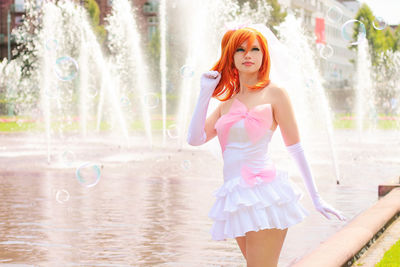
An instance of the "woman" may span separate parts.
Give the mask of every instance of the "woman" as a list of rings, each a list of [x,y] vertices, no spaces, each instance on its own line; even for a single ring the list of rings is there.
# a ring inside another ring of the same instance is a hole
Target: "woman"
[[[267,39],[254,26],[226,32],[221,45],[221,57],[212,69],[201,76],[201,89],[188,132],[187,142],[192,145],[202,145],[218,135],[224,161],[224,183],[214,194],[217,198],[209,213],[214,222],[210,232],[214,240],[225,240],[229,238],[235,238],[246,261],[248,266],[277,266],[281,249],[289,227],[300,222],[309,214],[298,201],[302,196],[301,190],[289,180],[287,171],[276,170],[267,152],[269,143],[278,124],[287,149],[297,164],[316,209],[329,219],[331,213],[341,220],[346,220],[343,216],[320,197],[302,148],[297,125],[291,103],[286,90],[272,83],[269,77],[272,64]],[[221,97],[222,102],[206,120],[207,109],[211,97]],[[271,39],[276,38],[264,25]]]

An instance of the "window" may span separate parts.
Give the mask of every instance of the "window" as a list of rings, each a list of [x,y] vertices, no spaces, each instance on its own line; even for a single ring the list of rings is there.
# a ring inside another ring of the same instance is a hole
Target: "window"
[[[14,1],[15,7],[15,12],[24,12],[24,0],[16,0]]]
[[[19,16],[15,16],[15,23],[17,26],[22,24],[23,20],[22,16],[18,15]]]
[[[156,13],[158,11],[158,7],[156,2],[150,1],[146,2],[143,6],[143,12],[146,13]]]
[[[154,34],[156,33],[157,27],[153,25],[149,25],[148,28],[148,40],[151,40]]]
[[[157,25],[158,23],[158,17],[156,16],[149,16],[147,20],[149,25]]]
[[[158,18],[157,16],[151,16],[147,18],[148,24],[148,39],[150,40],[153,36],[153,35],[156,31],[157,30]]]

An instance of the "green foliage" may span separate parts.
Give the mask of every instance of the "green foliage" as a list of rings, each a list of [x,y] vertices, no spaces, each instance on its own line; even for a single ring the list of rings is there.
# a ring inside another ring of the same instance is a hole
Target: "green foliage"
[[[263,0],[259,1],[255,0],[238,0],[238,4],[242,7],[244,3],[248,2],[250,5],[251,9],[256,9],[258,3],[262,4],[264,3],[268,5],[273,9],[271,9],[270,18],[266,24],[274,33],[276,35],[278,34],[274,27],[279,25],[282,21],[283,22],[287,14],[287,12],[281,10],[281,7],[277,0]]]
[[[266,2],[272,7],[270,20],[268,21],[267,25],[274,33],[276,36],[278,33],[274,27],[279,25],[282,21],[283,22],[287,14],[287,12],[285,11],[281,11],[281,7],[277,0],[265,0],[265,2]]]
[[[159,62],[160,58],[160,45],[161,47],[160,32],[158,27],[157,27],[155,32],[152,35],[150,40],[149,41],[147,48],[152,61],[157,62]]]
[[[98,25],[99,23],[100,10],[98,6],[98,5],[95,0],[85,0],[84,6],[88,11],[94,25]]]
[[[368,41],[369,46],[371,50],[371,57],[373,65],[377,65],[377,58],[380,53],[389,50],[397,51],[400,40],[400,36],[399,27],[398,27],[394,36],[392,33],[390,27],[387,27],[383,30],[378,30],[373,27],[373,24],[375,20],[375,17],[372,12],[368,5],[364,3],[361,7],[356,15],[355,19],[361,21],[365,25],[366,33],[366,37]],[[357,37],[360,31],[358,23],[355,23],[354,28],[353,37],[352,35],[354,41],[357,40]],[[357,50],[359,46],[351,46],[350,49]]]
[[[394,33],[394,37],[393,35],[394,40],[393,51],[400,51],[400,26],[397,26],[397,28]]]
[[[386,251],[383,257],[380,262],[375,265],[377,267],[387,267],[394,266],[392,267],[399,266],[400,266],[400,240],[399,240],[387,251]]]
[[[91,23],[96,34],[99,39],[100,42],[103,43],[105,39],[106,35],[106,31],[104,27],[105,26],[99,25],[100,19],[100,10],[96,1],[94,0],[85,0],[84,2],[84,6],[87,10],[91,19]]]

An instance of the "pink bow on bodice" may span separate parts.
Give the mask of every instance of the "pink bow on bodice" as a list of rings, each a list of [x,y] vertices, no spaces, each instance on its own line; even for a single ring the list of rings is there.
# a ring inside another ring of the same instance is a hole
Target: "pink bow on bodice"
[[[246,131],[252,143],[256,143],[261,137],[265,135],[267,130],[271,127],[273,121],[271,104],[264,104],[258,105],[248,110],[246,106],[241,102],[238,99],[234,98],[233,102],[230,108],[229,112],[221,116],[217,121],[215,125],[222,150],[224,153],[227,141],[229,130],[232,125],[243,118]]]
[[[275,178],[276,174],[276,170],[274,165],[271,165],[266,168],[265,168],[258,172],[253,172],[251,168],[244,164],[241,170],[241,174],[245,182],[251,186],[255,186],[254,185],[258,177],[262,180],[269,182],[273,180]]]

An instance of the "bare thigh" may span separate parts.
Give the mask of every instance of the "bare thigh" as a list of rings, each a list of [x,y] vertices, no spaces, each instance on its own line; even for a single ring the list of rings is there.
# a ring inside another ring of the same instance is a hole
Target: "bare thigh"
[[[268,229],[260,230],[256,232],[252,231],[246,233],[246,253],[247,267],[276,267],[278,263],[279,257],[287,232],[288,228],[282,230],[280,229]]]
[[[237,237],[235,238],[245,259],[246,259],[246,237],[244,236],[240,236],[242,237]]]

